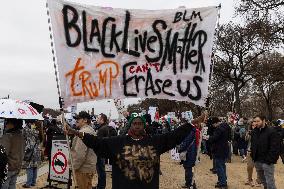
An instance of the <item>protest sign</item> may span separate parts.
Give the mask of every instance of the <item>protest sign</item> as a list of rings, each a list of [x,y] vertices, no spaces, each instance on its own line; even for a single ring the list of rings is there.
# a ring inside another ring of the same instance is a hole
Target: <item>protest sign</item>
[[[158,107],[149,107],[148,114],[152,115],[151,116],[151,120],[154,121],[155,119],[157,108]]]
[[[114,103],[119,115],[119,119],[122,119],[124,117],[123,114],[126,110],[127,111],[126,107],[125,107],[123,99],[114,99]]]
[[[53,139],[52,142],[51,160],[50,169],[50,179],[56,181],[67,183],[69,182],[70,175],[69,164],[69,152],[68,147],[67,140],[63,139]]]
[[[77,109],[77,105],[72,105],[71,107],[71,111],[70,111],[74,116],[76,113]]]
[[[139,97],[167,99],[192,102],[197,105],[204,106],[208,93],[209,76],[214,32],[218,10],[216,6],[189,9],[185,8],[162,10],[117,9],[83,5],[61,0],[47,0],[52,29],[59,74],[60,87],[65,107],[75,103],[101,99]]]

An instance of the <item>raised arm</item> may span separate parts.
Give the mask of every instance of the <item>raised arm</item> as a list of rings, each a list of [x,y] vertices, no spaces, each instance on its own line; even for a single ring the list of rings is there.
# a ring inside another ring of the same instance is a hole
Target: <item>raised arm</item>
[[[84,132],[80,132],[76,130],[72,129],[68,126],[65,126],[65,134],[78,136],[87,147],[93,149],[96,154],[96,155],[107,158],[112,158],[111,148],[110,147],[112,143],[112,139],[113,141],[115,137],[107,138],[99,138],[96,136]]]
[[[160,154],[164,153],[167,151],[173,148],[177,145],[181,143],[185,137],[189,134],[192,129],[193,126],[191,124],[187,123],[186,123],[175,130],[171,132],[165,133],[167,134],[157,135],[153,137],[154,143],[156,143],[159,155]]]
[[[193,125],[189,123],[186,123],[178,128],[174,131],[165,134],[159,135],[157,135],[153,137],[154,141],[157,145],[159,155],[173,148],[177,145],[181,143],[185,138],[185,137],[189,135],[192,129]],[[192,121],[193,124],[197,124],[202,122],[206,119],[207,115],[207,114],[205,111],[201,116]]]

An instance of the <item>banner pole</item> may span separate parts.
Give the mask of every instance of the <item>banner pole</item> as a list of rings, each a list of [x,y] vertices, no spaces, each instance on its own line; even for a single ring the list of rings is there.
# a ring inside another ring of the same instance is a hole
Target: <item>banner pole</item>
[[[206,100],[205,107],[208,111],[209,115],[211,112],[211,106],[208,104],[210,104],[210,100],[211,100],[210,94],[212,83],[213,76],[214,70],[215,61],[214,60],[215,52],[213,52],[214,51],[216,50],[213,47],[212,51],[212,56],[213,55],[211,58],[212,62],[210,69],[209,77],[208,90],[209,92]],[[215,7],[218,9],[218,13],[216,27],[217,25],[214,40],[216,43],[218,31],[220,27],[220,16],[221,4],[219,4],[219,5]]]
[[[47,11],[48,21],[50,36],[52,53],[54,66],[56,80],[58,96],[59,96],[59,102],[62,119],[62,123],[64,127],[65,130],[66,128],[66,123],[64,115],[63,102],[60,91],[60,89],[58,75],[56,60],[55,52],[54,47],[52,31],[51,21],[49,9],[48,4],[48,2],[46,2],[46,7]],[[73,174],[74,182],[75,187],[74,188],[77,186],[76,174],[75,173],[72,155],[71,152],[70,143],[69,139],[68,134],[65,134],[66,139],[68,147],[70,159],[71,166]],[[68,186],[69,185],[71,177],[71,175],[68,182]]]

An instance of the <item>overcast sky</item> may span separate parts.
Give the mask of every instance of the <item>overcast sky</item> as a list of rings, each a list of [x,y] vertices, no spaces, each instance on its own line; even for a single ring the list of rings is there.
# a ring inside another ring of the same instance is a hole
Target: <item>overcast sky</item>
[[[30,0],[26,1],[20,0],[14,0],[12,1],[2,1],[0,9],[0,70],[0,98],[9,94],[11,98],[24,100],[28,99],[44,105],[45,107],[58,108],[58,97],[52,59],[46,12],[45,0]],[[221,15],[221,23],[228,22],[233,17],[234,9],[234,0],[141,0],[90,0],[72,0],[75,2],[100,6],[104,6],[118,8],[163,9],[176,8],[180,6],[193,7],[216,5],[222,4]],[[86,103],[78,105],[78,110],[87,110],[94,106],[97,113],[101,112],[108,113],[111,107],[114,118],[117,116],[113,103],[106,103],[106,101]],[[126,104],[137,102],[137,100],[126,100]]]

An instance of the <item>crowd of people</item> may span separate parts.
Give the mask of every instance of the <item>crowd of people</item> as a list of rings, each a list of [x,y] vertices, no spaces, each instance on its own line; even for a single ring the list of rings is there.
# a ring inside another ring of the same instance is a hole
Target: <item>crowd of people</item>
[[[180,119],[163,119],[152,121],[150,115],[126,114],[124,120],[111,120],[103,113],[95,117],[84,111],[80,111],[75,117],[76,125],[68,124],[63,125],[59,119],[45,119],[44,121],[9,119],[5,119],[5,133],[0,139],[0,189],[16,189],[16,181],[21,169],[25,170],[28,179],[21,187],[30,188],[37,185],[37,172],[43,161],[51,161],[52,138],[57,135],[68,134],[71,138],[72,173],[79,189],[106,189],[106,174],[105,165],[108,161],[112,166],[112,188],[133,188],[138,189],[151,188],[155,189],[159,188],[159,178],[162,173],[160,169],[160,155],[176,147],[180,155],[180,160],[185,172],[185,182],[182,188],[196,188],[196,182],[193,178],[193,169],[199,160],[199,152],[208,155],[212,160],[211,174],[217,174],[216,188],[228,188],[228,176],[226,170],[226,163],[232,163],[232,155],[240,156],[243,162],[247,164],[247,180],[244,184],[252,186],[262,186],[267,189],[275,189],[274,167],[280,155],[284,164],[284,152],[283,145],[284,131],[281,121],[269,123],[264,116],[258,115],[251,119],[241,118],[237,120],[226,119],[218,117],[207,117],[206,112],[194,120]],[[96,173],[98,178],[96,187],[91,184]],[[257,171],[257,179],[252,179],[253,169]]]
[[[242,157],[242,161],[247,163],[247,180],[244,185],[257,186],[261,186],[262,184],[265,189],[275,189],[276,187],[274,177],[274,164],[276,164],[280,155],[284,164],[283,152],[284,153],[283,139],[284,137],[284,127],[280,120],[271,123],[266,120],[265,116],[257,115],[250,120],[241,117],[235,124],[233,120],[223,121],[220,118],[214,117],[208,119],[206,127],[203,128],[202,139],[203,140],[201,148],[202,152],[209,155],[213,162],[213,168],[209,170],[218,175],[218,181],[215,187],[218,188],[227,188],[226,162],[232,163],[232,154]],[[257,177],[254,182],[252,177],[254,168],[256,169]]]

